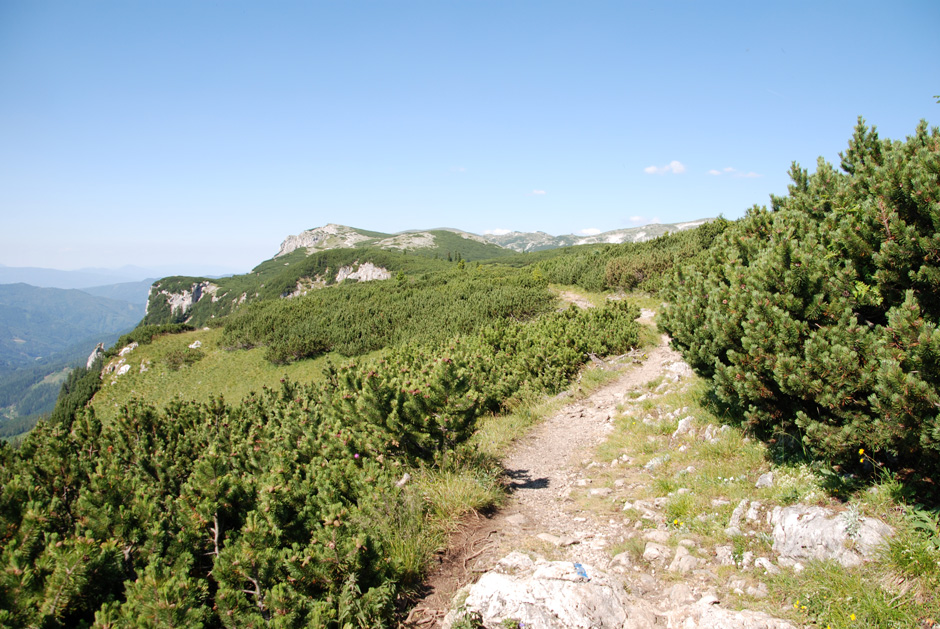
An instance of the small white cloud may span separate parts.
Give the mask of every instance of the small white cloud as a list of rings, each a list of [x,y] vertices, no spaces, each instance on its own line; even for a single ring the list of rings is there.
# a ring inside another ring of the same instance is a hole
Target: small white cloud
[[[746,172],[742,172],[730,166],[724,168],[720,171],[714,169],[707,171],[711,175],[717,175],[715,176],[726,174],[736,178],[758,178],[763,176],[752,171]]]
[[[538,189],[533,189],[530,194],[533,195],[545,195],[547,191]]]
[[[668,165],[658,167],[656,166],[649,166],[643,169],[646,174],[655,174],[659,175],[669,173],[680,174],[685,172],[686,168],[682,163],[676,160],[672,160]]]
[[[483,235],[503,235],[507,234],[512,231],[508,229],[492,229],[490,230],[485,230]]]
[[[585,235],[591,236],[592,235],[596,235],[601,233],[601,230],[596,228],[585,228],[587,229],[583,229],[578,233]]]
[[[644,222],[645,221],[644,217],[640,216],[633,216],[629,217],[629,222],[636,224],[640,224]]]

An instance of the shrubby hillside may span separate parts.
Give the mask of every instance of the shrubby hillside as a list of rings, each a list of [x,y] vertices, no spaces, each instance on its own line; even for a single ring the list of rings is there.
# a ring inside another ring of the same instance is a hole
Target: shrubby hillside
[[[661,322],[692,365],[711,380],[717,397],[764,435],[795,435],[809,454],[842,466],[844,472],[869,473],[873,464],[890,466],[931,486],[940,471],[940,159],[940,131],[921,123],[906,141],[886,140],[860,120],[837,169],[820,158],[813,174],[794,163],[787,197],[773,198],[771,209],[756,207],[722,234],[699,263],[680,267],[668,285],[668,306]]]
[[[489,323],[509,319],[524,320],[551,309],[555,299],[544,282],[533,278],[531,274],[495,268],[476,267],[440,273],[423,277],[346,285],[288,300],[272,300],[255,303],[242,309],[225,320],[223,342],[238,348],[266,345],[269,359],[278,362],[307,358],[331,351],[353,356],[409,341],[440,340],[456,333],[470,333]]]
[[[64,383],[55,411],[16,448],[0,444],[0,626],[119,626],[128,624],[227,627],[263,626],[390,626],[400,596],[419,581],[437,539],[432,519],[436,509],[419,487],[397,483],[407,472],[416,477],[481,477],[476,493],[492,491],[487,465],[469,442],[480,418],[560,390],[591,356],[625,352],[638,344],[637,309],[621,301],[600,309],[560,311],[544,277],[531,268],[468,263],[460,254],[436,258],[400,252],[353,248],[312,254],[296,251],[260,265],[252,275],[217,280],[234,291],[256,287],[257,298],[231,314],[207,308],[201,315],[222,329],[196,331],[198,301],[187,313],[188,323],[144,323],[123,338],[91,369],[75,369]],[[135,364],[135,389],[145,390],[146,379],[171,369],[200,380],[203,350],[186,341],[176,351],[146,352],[179,334],[217,334],[233,354],[263,347],[269,362],[296,363],[325,353],[332,357],[321,377],[302,383],[283,378],[231,402],[217,395],[197,400],[175,399],[159,406],[138,397],[110,398],[107,414],[90,403],[103,385],[100,370],[125,344],[140,343],[137,355],[176,361],[172,365]],[[323,282],[323,288],[283,299],[301,277],[317,277],[356,261],[395,271],[391,278],[376,282]]]
[[[338,248],[287,248],[286,252],[260,264],[247,274],[215,279],[195,277],[168,277],[155,282],[151,291],[145,324],[156,324],[185,322],[202,325],[236,311],[244,304],[299,295],[342,282],[343,275],[368,267],[394,276],[400,273],[410,275],[439,272],[469,262],[512,255],[508,250],[445,230],[422,232],[434,237],[430,245],[414,249],[407,248],[408,241],[387,249],[375,245],[384,241],[377,237],[388,235],[344,228],[348,239],[336,244],[328,237],[319,246],[335,244]],[[355,283],[358,279],[350,278],[345,283]]]
[[[94,394],[96,372],[70,378],[58,418],[37,428],[17,451],[0,444],[0,561],[0,623],[10,626],[70,627],[92,622],[102,627],[142,623],[149,626],[388,626],[398,594],[420,577],[427,554],[424,502],[412,488],[395,483],[405,472],[428,468],[445,470],[475,456],[465,444],[480,416],[524,398],[558,391],[591,353],[622,352],[637,344],[636,309],[620,301],[600,310],[551,312],[530,320],[505,322],[442,341],[402,344],[375,358],[328,369],[323,382],[308,385],[286,381],[231,405],[219,399],[204,403],[177,402],[159,410],[140,400],[126,404],[115,421],[102,422],[80,402]]]
[[[192,277],[167,277],[154,283],[144,324],[180,322],[203,325],[235,312],[247,304],[296,297],[325,287],[362,281],[358,278],[340,279],[346,274],[368,268],[390,277],[428,278],[438,273],[464,266],[535,267],[535,278],[554,283],[576,285],[590,291],[617,290],[657,290],[663,274],[677,260],[687,261],[707,249],[729,221],[703,219],[695,229],[684,225],[652,226],[649,231],[665,234],[650,240],[618,244],[596,243],[520,253],[482,242],[480,237],[443,230],[408,232],[396,237],[333,225],[301,234],[312,234],[309,249],[287,239],[279,255],[260,264],[248,274],[216,279]],[[398,239],[422,234],[433,236],[433,243],[420,248],[408,249],[403,246],[413,241]]]

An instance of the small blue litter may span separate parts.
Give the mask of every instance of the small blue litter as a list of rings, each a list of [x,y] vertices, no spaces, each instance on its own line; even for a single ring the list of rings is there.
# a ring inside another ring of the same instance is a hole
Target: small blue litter
[[[578,575],[589,581],[590,579],[587,574],[582,564],[575,562],[573,565]]]

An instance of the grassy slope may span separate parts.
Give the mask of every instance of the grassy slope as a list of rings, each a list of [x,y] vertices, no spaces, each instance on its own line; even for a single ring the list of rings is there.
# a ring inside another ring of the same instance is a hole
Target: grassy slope
[[[227,351],[218,345],[222,329],[211,329],[158,337],[150,344],[140,346],[127,355],[126,362],[132,366],[129,372],[121,376],[106,373],[101,389],[92,400],[92,407],[101,419],[113,417],[116,409],[134,397],[144,399],[159,408],[178,396],[188,400],[207,401],[214,397],[221,396],[230,401],[240,400],[252,391],[259,391],[263,386],[274,387],[283,378],[305,382],[320,378],[322,369],[330,359],[340,363],[344,358],[330,355],[313,360],[298,361],[289,365],[274,366],[263,358],[264,348],[249,350]],[[198,340],[201,344],[202,358],[193,364],[180,366],[177,370],[171,369],[172,355],[177,352],[194,352],[187,347]],[[140,373],[141,362],[147,366],[147,372]]]
[[[124,359],[132,368],[122,376],[106,374],[101,389],[93,399],[92,405],[100,418],[112,417],[116,409],[134,397],[144,399],[159,407],[176,397],[204,401],[219,395],[230,401],[240,400],[250,392],[277,385],[282,378],[303,382],[315,380],[321,377],[322,370],[329,361],[339,364],[346,360],[344,356],[334,353],[311,360],[299,360],[286,365],[274,365],[264,358],[266,347],[260,347],[249,350],[226,350],[220,345],[223,329],[213,328],[156,337],[151,344],[139,346]],[[184,364],[176,370],[172,369],[173,356],[202,356],[191,364]],[[202,344],[197,353],[187,347],[198,340]],[[140,368],[143,362],[148,371],[141,373]],[[111,363],[116,365],[120,359],[116,357]]]

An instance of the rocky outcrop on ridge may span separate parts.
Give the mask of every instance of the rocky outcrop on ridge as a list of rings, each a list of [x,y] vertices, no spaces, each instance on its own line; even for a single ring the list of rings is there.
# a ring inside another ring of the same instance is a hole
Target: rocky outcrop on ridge
[[[176,291],[167,290],[160,287],[159,280],[151,288],[148,300],[148,308],[156,296],[163,295],[172,313],[185,314],[196,303],[206,296],[210,296],[213,301],[217,301],[216,294],[220,287],[209,281],[199,281],[184,289]]]
[[[340,268],[336,276],[336,282],[339,283],[349,279],[360,281],[369,281],[386,280],[391,278],[391,273],[382,267],[378,267],[370,262],[367,262],[357,266],[345,266]]]
[[[105,352],[104,344],[99,342],[89,356],[86,363],[86,369],[91,369],[95,361],[104,356]]]
[[[332,223],[324,226],[304,231],[299,234],[289,236],[283,241],[275,258],[280,257],[300,248],[306,248],[309,253],[322,250],[344,248],[352,248],[375,239],[364,235],[349,227]]]

